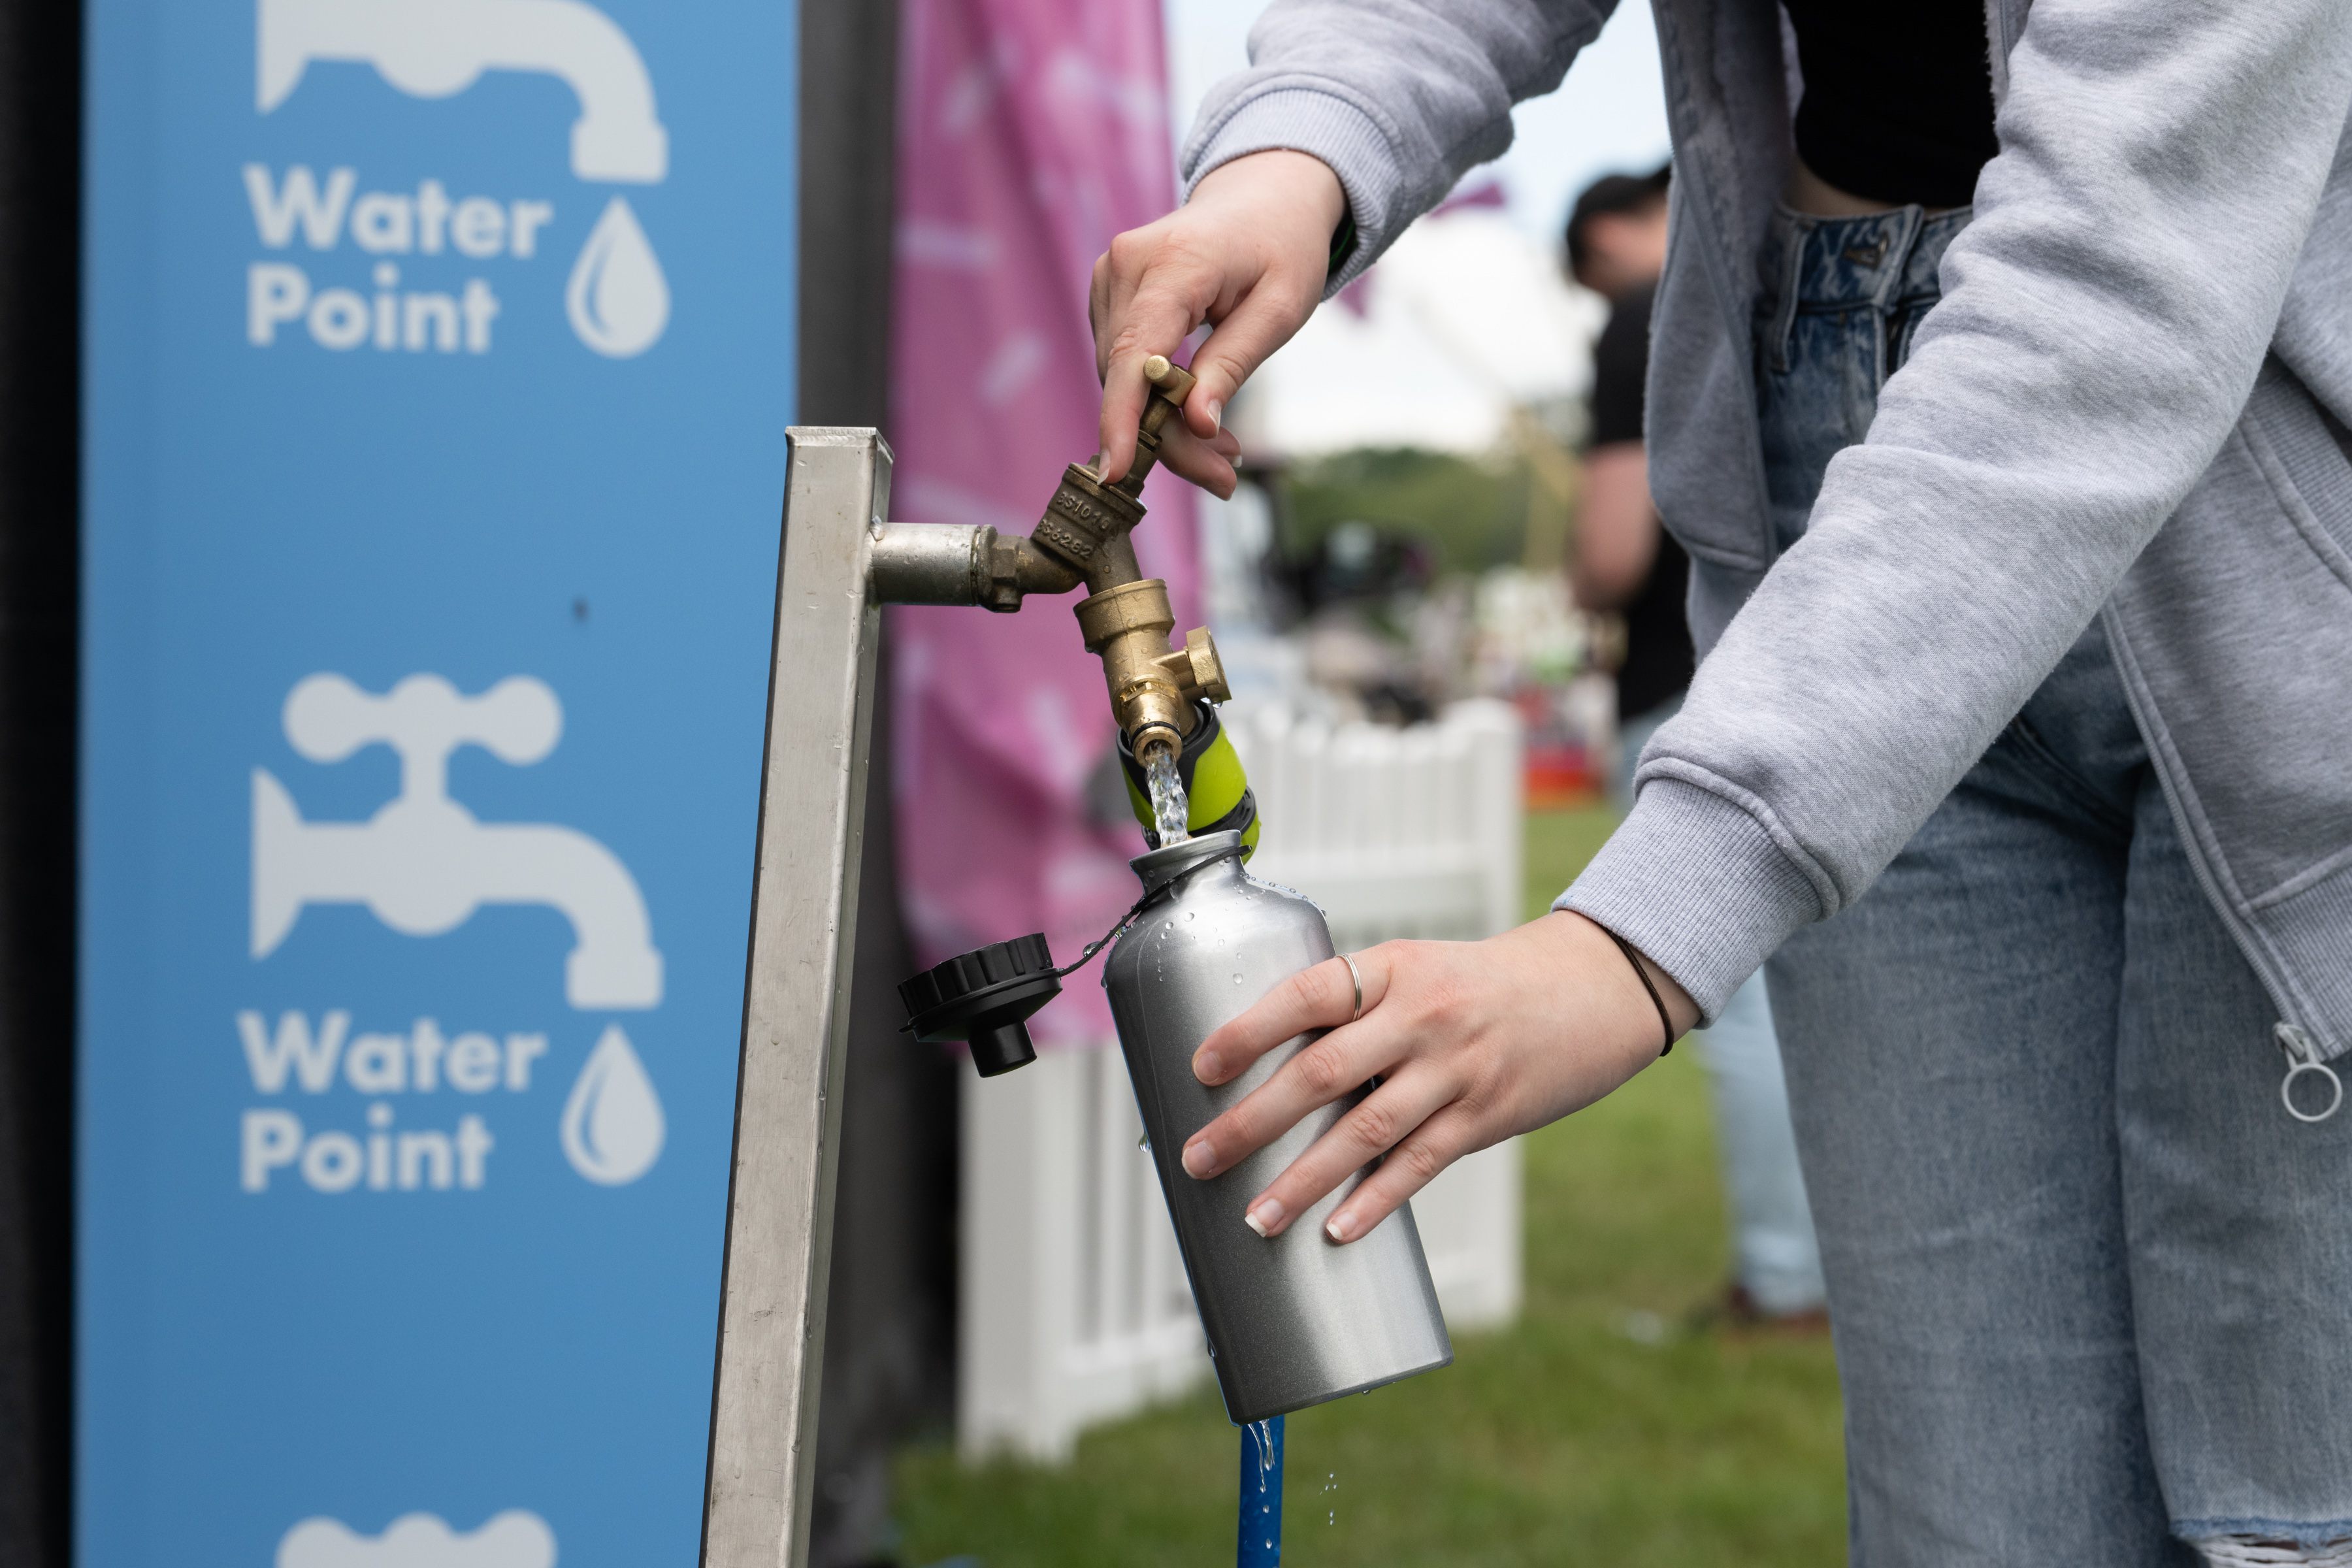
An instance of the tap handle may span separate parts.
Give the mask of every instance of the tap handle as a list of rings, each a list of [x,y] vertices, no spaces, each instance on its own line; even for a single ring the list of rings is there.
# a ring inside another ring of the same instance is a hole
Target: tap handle
[[[461,744],[479,744],[510,765],[535,763],[551,752],[562,731],[562,709],[552,690],[533,677],[509,677],[476,697],[463,697],[448,680],[430,673],[408,676],[382,696],[367,692],[341,674],[317,674],[299,682],[289,695],[283,712],[284,731],[297,752],[314,762],[338,763],[371,743],[389,743],[406,759],[446,755]]]
[[[1181,406],[1197,382],[1192,374],[1164,355],[1155,354],[1148,357],[1141,368],[1154,393],[1148,397],[1139,422],[1137,455],[1129,472],[1114,488],[1130,499],[1139,498],[1145,479],[1159,457],[1161,431],[1171,418],[1181,419]]]
[[[1196,384],[1196,379],[1184,368],[1175,365],[1167,356],[1155,354],[1147,358],[1143,367],[1147,380],[1160,395],[1180,408]]]

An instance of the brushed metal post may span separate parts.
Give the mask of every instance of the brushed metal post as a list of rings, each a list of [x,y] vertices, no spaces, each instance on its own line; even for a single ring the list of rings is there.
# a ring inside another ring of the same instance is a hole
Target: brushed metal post
[[[872,524],[887,514],[891,455],[876,430],[796,426],[792,431],[767,717],[701,1558],[708,1568],[797,1568],[807,1560],[853,949],[879,616],[867,586]]]
[[[887,523],[891,453],[874,428],[793,426],[771,671],[700,1561],[709,1568],[805,1568],[808,1552],[856,920],[881,604],[969,605],[1014,611],[1028,594],[1061,595],[1087,581],[1095,598],[1150,587],[1159,612],[1087,631],[1089,647],[1100,641],[1117,710],[1129,688],[1167,688],[1189,716],[1194,695],[1223,696],[1222,670],[1205,630],[1169,652],[1164,588],[1140,579],[1125,531],[1140,519],[1141,458],[1115,509],[1090,470],[1072,466],[1039,532],[1059,542],[1053,552],[985,527]],[[1192,383],[1185,372],[1155,360],[1158,387],[1138,434],[1146,452]]]
[[[808,1553],[856,909],[881,602],[974,605],[987,589],[983,542],[972,528],[886,524],[892,457],[873,428],[793,426],[771,671],[700,1561],[709,1568],[803,1568]]]

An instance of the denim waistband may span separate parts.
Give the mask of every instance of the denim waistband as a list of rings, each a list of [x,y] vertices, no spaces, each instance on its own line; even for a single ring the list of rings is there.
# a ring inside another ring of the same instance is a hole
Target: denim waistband
[[[1937,271],[1944,250],[1971,219],[1972,208],[1960,207],[1929,216],[1916,205],[1874,215],[1830,217],[1801,214],[1777,204],[1759,259],[1761,277],[1760,310],[1771,313],[1769,342],[1776,368],[1783,368],[1789,330],[1800,310],[1868,308],[1883,313],[1920,310],[1941,297]]]

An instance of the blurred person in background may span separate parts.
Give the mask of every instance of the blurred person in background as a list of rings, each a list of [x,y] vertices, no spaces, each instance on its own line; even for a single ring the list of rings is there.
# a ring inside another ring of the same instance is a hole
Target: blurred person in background
[[[1210,1179],[1375,1075],[1380,1084],[1252,1199],[1248,1218],[1272,1237],[1381,1157],[1322,1222],[1334,1243],[1362,1236],[1460,1154],[1578,1110],[1628,1079],[1766,963],[1836,1329],[1856,1564],[2341,1563],[2352,1543],[2352,1120],[2330,1059],[2352,1048],[2352,6],[2340,0],[1944,0],[1877,7],[1839,0],[1655,0],[1674,144],[1673,241],[1655,301],[1646,427],[1652,495],[1692,561],[1691,620],[1701,664],[1681,710],[1648,744],[1633,810],[1549,916],[1482,943],[1387,943],[1309,968],[1202,1043],[1193,1070],[1223,1085],[1307,1028],[1328,1030],[1185,1143],[1185,1170]],[[1509,145],[1514,101],[1552,89],[1613,8],[1609,0],[1278,0],[1252,31],[1252,67],[1210,93],[1185,149],[1186,205],[1112,241],[1093,279],[1105,478],[1127,472],[1147,391],[1140,364],[1210,323],[1169,467],[1221,492],[1233,483],[1223,405],[1253,370],[1469,169]]]
[[[1635,766],[1652,734],[1679,709],[1696,664],[1685,609],[1689,559],[1663,528],[1648,488],[1643,415],[1652,307],[1665,257],[1669,164],[1646,176],[1611,174],[1592,183],[1575,201],[1564,236],[1574,280],[1611,300],[1611,314],[1594,346],[1591,430],[1570,574],[1576,600],[1586,611],[1616,613],[1624,622],[1624,652],[1616,672],[1619,743],[1612,793],[1621,812],[1633,807]],[[1825,1290],[1763,973],[1759,969],[1734,993],[1701,1038],[1712,1085],[1733,1237],[1735,1275],[1723,1310],[1735,1324],[1769,1321],[1811,1327],[1825,1323]]]
[[[1570,568],[1572,591],[1580,608],[1620,615],[1625,629],[1625,651],[1615,673],[1621,746],[1621,807],[1630,807],[1632,764],[1653,732],[1679,708],[1696,662],[1684,609],[1689,558],[1664,531],[1650,495],[1643,425],[1650,329],[1655,289],[1665,261],[1668,168],[1650,176],[1612,174],[1598,180],[1578,196],[1564,233],[1570,269],[1578,283],[1610,300],[1610,316],[1593,348],[1591,426]]]

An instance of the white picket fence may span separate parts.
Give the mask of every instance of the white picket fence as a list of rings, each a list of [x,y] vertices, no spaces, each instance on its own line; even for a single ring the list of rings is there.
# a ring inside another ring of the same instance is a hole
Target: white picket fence
[[[1050,1054],[1024,1069],[982,1085],[968,1075],[962,1098],[959,1442],[967,1458],[1005,1451],[1048,1462],[1067,1458],[1082,1428],[1181,1392],[1208,1374],[1209,1362],[1121,1058],[1114,1048]],[[1517,923],[1522,897],[1520,724],[1508,705],[1475,700],[1452,707],[1438,722],[1405,730],[1299,720],[1278,707],[1225,714],[1266,824],[1251,874],[1305,892],[1325,909],[1339,949],[1351,952],[1393,937],[1477,939]],[[1457,1331],[1506,1322],[1518,1310],[1522,1273],[1520,1149],[1515,1140],[1456,1163],[1413,1200],[1414,1213],[1449,1326]]]

